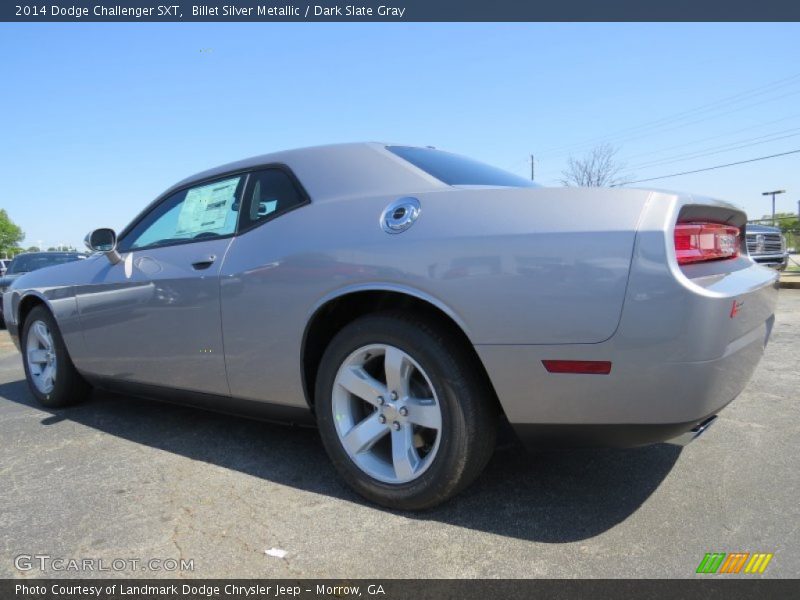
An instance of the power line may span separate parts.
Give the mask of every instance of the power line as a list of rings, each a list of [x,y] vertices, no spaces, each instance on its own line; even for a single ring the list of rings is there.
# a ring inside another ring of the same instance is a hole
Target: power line
[[[774,120],[719,134],[691,141],[660,148],[627,156],[623,158],[626,162],[632,160],[681,148],[721,138],[771,125],[800,117],[800,113]]]
[[[607,138],[608,143],[618,143],[642,139],[650,137],[656,133],[662,133],[679,129],[692,125],[721,117],[766,103],[782,99],[789,96],[800,94],[800,89],[774,97],[761,100],[757,102],[737,107],[722,113],[707,116],[677,124],[669,127],[659,126],[655,128],[636,135],[615,139]],[[551,158],[568,155],[571,151],[564,151],[562,152],[549,155]]]
[[[624,185],[646,182],[668,178],[713,170],[733,166],[745,164],[783,156],[800,153],[800,149],[767,156],[759,157],[747,160],[730,163],[706,168],[660,176],[628,182]]]
[[[797,220],[798,216],[794,213],[781,216],[777,213],[774,220]],[[771,216],[759,219],[750,219],[754,222],[763,221],[769,221],[773,220]]]
[[[673,122],[680,121],[697,114],[712,112],[716,109],[731,105],[773,92],[777,88],[782,88],[796,84],[800,78],[800,73],[748,90],[690,109],[672,115],[619,130],[606,135],[593,138],[581,142],[552,147],[539,152],[543,154],[556,154],[582,147],[595,143],[621,137],[625,140],[627,135],[635,131],[658,129]],[[791,95],[797,92],[791,92],[774,98],[763,99],[747,107],[753,106]],[[723,114],[728,114],[740,109],[735,109]]]
[[[630,169],[636,169],[651,168],[657,166],[708,156],[772,142],[800,135],[800,127],[790,129],[752,138],[744,139],[717,146],[709,147],[692,152],[680,154],[649,161],[631,166]]]
[[[800,76],[800,73],[785,78],[712,102],[665,117],[616,131],[610,134],[589,140],[583,143],[577,143],[558,146],[547,149],[542,152],[551,152],[573,147],[586,145],[596,141],[601,141],[609,137],[614,137],[643,128],[652,128],[653,126],[676,120],[680,120],[694,113],[706,112],[725,105],[733,104],[746,98],[762,95],[770,92],[777,88],[793,85]]]

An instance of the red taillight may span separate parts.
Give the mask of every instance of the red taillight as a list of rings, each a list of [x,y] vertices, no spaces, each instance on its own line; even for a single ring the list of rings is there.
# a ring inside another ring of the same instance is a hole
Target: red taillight
[[[595,374],[610,374],[612,363],[608,361],[563,360],[541,360],[544,366],[548,372],[553,373]]]
[[[733,226],[714,223],[678,223],[675,228],[674,241],[677,259],[680,265],[706,261],[733,258],[739,255],[739,229]]]

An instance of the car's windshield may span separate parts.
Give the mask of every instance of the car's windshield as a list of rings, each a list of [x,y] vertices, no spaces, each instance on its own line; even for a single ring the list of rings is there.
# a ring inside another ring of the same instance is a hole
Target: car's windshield
[[[430,148],[399,146],[387,146],[388,150],[439,180],[448,185],[464,185],[518,187],[539,187],[534,182],[503,170],[469,158],[443,151]]]
[[[22,273],[34,271],[49,266],[76,261],[80,258],[77,254],[72,255],[58,254],[30,254],[28,255],[19,255],[12,260],[7,272],[9,274]]]

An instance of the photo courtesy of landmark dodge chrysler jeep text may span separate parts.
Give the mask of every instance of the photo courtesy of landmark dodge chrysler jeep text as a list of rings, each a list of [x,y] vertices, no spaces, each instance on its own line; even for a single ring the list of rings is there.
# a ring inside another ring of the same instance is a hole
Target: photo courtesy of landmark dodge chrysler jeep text
[[[333,464],[355,491],[385,506],[419,510],[446,500],[477,478],[493,451],[498,418],[506,417],[522,440],[533,445],[586,443],[629,446],[696,436],[745,388],[770,336],[777,293],[777,273],[754,263],[745,250],[745,214],[728,203],[688,195],[633,189],[544,188],[483,163],[431,148],[358,143],[279,152],[231,163],[182,180],[154,201],[121,233],[99,228],[87,236],[90,258],[28,273],[13,281],[3,298],[6,324],[22,355],[30,390],[44,406],[59,407],[84,398],[93,386],[225,411],[317,425]]]

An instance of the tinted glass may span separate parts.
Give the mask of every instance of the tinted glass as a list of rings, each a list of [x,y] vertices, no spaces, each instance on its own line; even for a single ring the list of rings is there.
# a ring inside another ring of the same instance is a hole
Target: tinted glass
[[[268,169],[251,174],[243,205],[240,228],[245,229],[256,224],[270,219],[304,203],[305,198],[287,173],[279,169]]]
[[[29,272],[49,266],[71,262],[78,260],[80,255],[55,254],[39,254],[19,255],[12,260],[8,270],[8,274]]]
[[[242,179],[241,175],[190,188],[176,193],[163,201],[131,230],[119,244],[120,251],[126,251],[149,247],[168,245],[224,236],[235,233],[238,211],[237,196]]]
[[[451,185],[472,185],[518,187],[539,187],[534,182],[484,163],[465,157],[434,149],[416,147],[396,146],[388,146],[387,149],[446,184]]]

